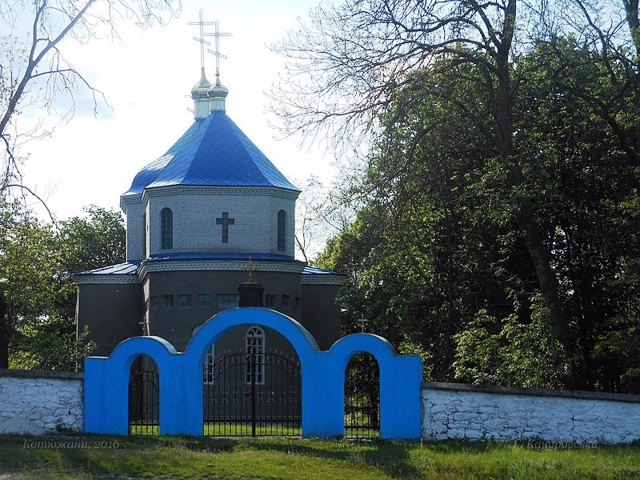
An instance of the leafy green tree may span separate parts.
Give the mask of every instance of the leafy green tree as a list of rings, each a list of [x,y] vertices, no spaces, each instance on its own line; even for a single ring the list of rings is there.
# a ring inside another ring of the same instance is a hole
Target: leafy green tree
[[[504,319],[501,330],[496,333],[491,333],[497,321],[484,310],[480,310],[472,321],[467,324],[466,328],[455,335],[456,347],[455,378],[469,383],[546,388],[561,388],[566,374],[567,367],[561,346],[553,337],[547,317],[548,312],[541,297],[532,299],[530,323],[522,323],[515,313]]]
[[[88,354],[92,346],[87,340],[87,332],[76,332],[75,314],[76,288],[73,282],[73,274],[79,271],[102,267],[123,262],[125,258],[125,232],[123,219],[119,212],[91,206],[85,209],[87,215],[83,217],[74,217],[60,223],[57,233],[50,225],[41,225],[27,216],[19,219],[14,212],[4,245],[3,254],[0,259],[4,276],[5,326],[8,332],[7,351],[11,351],[11,365],[16,368],[32,368],[62,370],[74,369],[78,359]]]
[[[570,366],[564,385],[575,387],[597,387],[602,368],[593,351],[608,319],[623,307],[618,302],[626,293],[613,280],[628,274],[620,265],[636,235],[623,220],[619,206],[635,187],[638,152],[638,5],[636,0],[569,0],[557,2],[507,0],[499,2],[382,0],[346,0],[340,4],[320,7],[312,12],[312,19],[275,48],[289,58],[289,77],[276,90],[275,112],[281,115],[284,130],[312,133],[323,127],[344,143],[351,143],[358,132],[376,139],[361,194],[374,197],[367,202],[387,248],[375,247],[381,256],[399,265],[366,269],[392,278],[373,278],[373,285],[396,286],[408,281],[421,295],[393,292],[389,307],[404,331],[411,333],[410,310],[434,313],[434,324],[425,316],[420,321],[438,340],[431,346],[444,361],[435,373],[449,377],[455,346],[451,336],[484,307],[495,321],[491,336],[502,330],[502,323],[515,310],[521,322],[531,318],[531,298],[542,293],[554,338],[559,341]],[[603,167],[603,158],[609,158],[619,169]],[[585,156],[587,166],[581,171],[580,161]]]
[[[40,225],[15,204],[4,204],[2,211],[2,235],[0,239],[0,335],[0,368],[8,368],[9,345],[14,335],[21,326],[36,325],[46,316],[47,311],[54,307],[57,287],[50,281],[54,276],[60,258],[55,239],[50,227]]]
[[[617,89],[598,52],[570,38],[538,43],[535,50],[519,59],[518,69],[524,77],[513,101],[514,151],[523,173],[522,185],[515,191],[507,180],[510,171],[495,154],[494,129],[485,105],[492,97],[482,81],[482,69],[444,58],[434,62],[381,118],[388,133],[381,138],[361,188],[369,194],[368,203],[355,224],[331,242],[321,259],[327,267],[353,272],[343,298],[350,319],[366,317],[397,344],[408,338],[421,345],[433,362],[432,376],[439,380],[494,381],[509,385],[556,386],[633,390],[639,358],[622,332],[637,334],[638,316],[636,311],[638,224],[637,206],[638,176],[634,159],[620,145],[620,135],[576,90],[603,97]],[[537,206],[533,219],[540,229],[557,282],[572,348],[568,350],[551,327],[553,323],[547,301],[540,303],[541,287],[520,222],[517,196],[524,196]],[[624,81],[627,72],[620,67],[617,80]]]

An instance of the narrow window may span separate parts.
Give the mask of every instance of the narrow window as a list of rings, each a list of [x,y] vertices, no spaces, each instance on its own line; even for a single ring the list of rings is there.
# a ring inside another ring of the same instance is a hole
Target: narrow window
[[[173,249],[173,216],[172,211],[168,208],[162,209],[160,214],[161,218],[161,249]]]
[[[182,308],[192,308],[191,295],[186,294],[182,294],[180,295],[179,296],[179,307]]]
[[[207,309],[211,307],[211,295],[209,294],[198,294],[197,299],[199,308],[205,308]]]
[[[276,295],[268,294],[265,297],[265,307],[268,308],[275,308],[276,304]]]
[[[164,304],[165,308],[170,309],[172,309],[174,305],[173,298],[173,296],[171,295],[164,295]]]
[[[151,296],[150,299],[150,310],[157,310],[158,306],[158,297],[156,296]]]
[[[282,295],[281,302],[281,307],[282,309],[286,309],[290,308],[291,301],[291,297],[288,295]]]
[[[143,214],[142,224],[143,228],[142,239],[143,244],[144,258],[148,258],[147,239],[147,229],[146,218],[146,214]]]
[[[264,384],[265,380],[264,370],[265,370],[264,356],[265,350],[265,337],[264,330],[259,327],[250,327],[245,336],[246,352],[247,356],[246,369],[246,383]],[[253,366],[255,366],[255,370],[254,372]]]
[[[286,213],[284,210],[280,210],[277,215],[277,251],[286,251]]]

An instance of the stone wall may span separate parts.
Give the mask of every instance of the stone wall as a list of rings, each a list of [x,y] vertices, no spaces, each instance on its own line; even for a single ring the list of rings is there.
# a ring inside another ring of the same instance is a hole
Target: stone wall
[[[0,369],[0,433],[27,433],[37,435],[59,431],[83,431],[83,375],[79,373],[11,370]]]
[[[478,387],[460,384],[434,383],[424,383],[422,390],[422,438],[428,440],[462,439],[477,440],[518,441],[539,440],[550,442],[601,443],[625,443],[640,440],[640,396],[617,394],[494,387]]]
[[[552,442],[590,444],[626,443],[640,440],[640,396],[616,394],[493,387],[479,387],[461,384],[425,383],[422,387],[422,413],[421,436],[426,440],[466,439],[471,440],[520,441],[538,440]],[[79,373],[5,370],[0,369],[0,433],[27,433],[37,435],[60,431],[83,431],[83,375]]]

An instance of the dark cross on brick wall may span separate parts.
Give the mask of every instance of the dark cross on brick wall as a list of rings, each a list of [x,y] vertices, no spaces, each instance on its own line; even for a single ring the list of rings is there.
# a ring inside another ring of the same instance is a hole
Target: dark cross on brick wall
[[[229,212],[222,212],[222,218],[216,218],[216,225],[222,225],[222,243],[228,243],[229,225],[234,225],[236,219],[232,218],[229,218]]]

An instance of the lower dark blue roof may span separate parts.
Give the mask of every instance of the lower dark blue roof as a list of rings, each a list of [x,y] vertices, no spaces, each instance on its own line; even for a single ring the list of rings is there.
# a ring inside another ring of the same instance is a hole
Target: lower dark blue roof
[[[95,275],[135,275],[140,262],[138,260],[133,262],[128,262],[110,266],[79,272],[76,274],[80,275],[84,275],[88,274]]]
[[[226,253],[204,252],[180,252],[178,253],[158,254],[144,260],[144,262],[183,261],[213,260],[246,261],[250,258],[254,261],[280,261],[295,262],[296,260],[290,256],[266,253],[262,254],[237,253],[233,252]],[[79,272],[78,275],[136,275],[139,267],[142,261],[133,261],[106,267],[85,271]],[[305,265],[302,275],[344,275],[337,272],[331,271]]]

